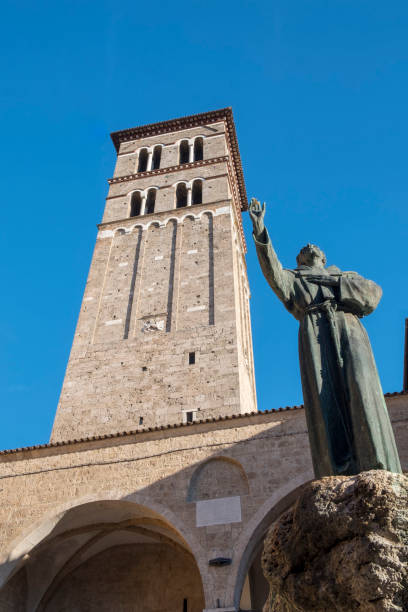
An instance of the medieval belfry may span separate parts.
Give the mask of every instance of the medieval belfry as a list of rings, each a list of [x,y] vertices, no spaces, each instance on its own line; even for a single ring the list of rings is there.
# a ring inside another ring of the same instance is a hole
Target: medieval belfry
[[[248,206],[232,111],[228,108],[112,133],[117,159],[98,233],[50,443],[0,452],[1,547],[0,552],[0,611],[27,612],[203,612],[261,611],[268,594],[260,559],[265,531],[290,505],[303,485],[314,477],[303,406],[257,410],[242,214]],[[397,393],[387,395],[387,403],[404,470],[408,466],[407,421],[407,394]]]
[[[249,308],[249,293],[245,262],[245,245],[240,214],[247,204],[241,164],[231,110],[225,110],[113,133],[112,138],[117,151],[115,175],[110,180],[104,215],[99,231],[51,440],[56,441],[133,429],[141,424],[147,427],[172,424],[255,411],[256,404]]]

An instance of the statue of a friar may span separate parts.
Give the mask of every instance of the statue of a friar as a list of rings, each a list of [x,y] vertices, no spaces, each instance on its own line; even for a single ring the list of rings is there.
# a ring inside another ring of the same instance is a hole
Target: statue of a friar
[[[300,322],[299,337],[299,357],[305,409],[313,463],[316,478],[333,475],[351,475],[372,469],[382,469],[394,472],[402,472],[391,425],[369,340],[360,318],[371,313],[376,307],[383,292],[378,285],[354,272],[344,272],[335,266],[326,267],[326,256],[316,245],[310,244],[302,248],[296,259],[297,267],[293,270],[283,268],[274,250],[264,223],[265,207],[253,198],[248,209],[253,225],[253,235],[260,264],[265,278],[275,293],[292,315]]]

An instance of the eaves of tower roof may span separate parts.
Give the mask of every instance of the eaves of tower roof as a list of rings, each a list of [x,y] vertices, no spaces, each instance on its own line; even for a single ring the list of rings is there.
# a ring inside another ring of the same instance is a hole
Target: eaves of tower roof
[[[208,418],[187,423],[180,423],[151,427],[145,427],[139,429],[100,435],[64,441],[52,442],[50,443],[4,450],[0,450],[0,456],[41,449],[54,448],[83,443],[99,441],[130,436],[152,432],[182,428],[194,427],[206,424],[231,420],[242,419],[250,417],[258,417],[264,415],[272,415],[281,412],[300,410],[304,409],[303,405],[288,406],[275,409],[260,411],[255,411],[248,413]],[[399,392],[385,393],[384,397],[391,397],[408,395],[408,391],[401,391]]]
[[[149,137],[161,134],[215,123],[220,121],[224,121],[226,125],[226,135],[228,144],[231,154],[232,162],[235,172],[238,186],[241,212],[247,210],[248,204],[240,154],[233,116],[231,107],[225,108],[156,123],[148,124],[111,133],[111,137],[117,152],[119,151],[120,145],[123,142]]]

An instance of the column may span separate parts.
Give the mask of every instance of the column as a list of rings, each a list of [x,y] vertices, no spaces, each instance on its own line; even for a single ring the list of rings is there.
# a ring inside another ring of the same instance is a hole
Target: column
[[[189,163],[190,163],[194,161],[194,142],[190,142],[189,140]]]
[[[187,206],[191,206],[192,204],[192,188],[191,184],[187,184]]]
[[[141,196],[141,204],[140,215],[144,215],[145,213],[146,201],[147,197],[145,192],[143,192]]]
[[[151,149],[149,149],[148,152],[147,169],[147,171],[151,171],[152,167],[153,150]]]

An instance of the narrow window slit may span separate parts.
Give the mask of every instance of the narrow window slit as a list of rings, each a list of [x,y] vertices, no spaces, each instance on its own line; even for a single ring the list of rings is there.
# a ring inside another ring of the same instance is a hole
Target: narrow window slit
[[[203,160],[203,137],[199,137],[195,139],[194,144],[194,161],[199,161]]]
[[[155,146],[153,151],[152,166],[152,170],[156,170],[160,168],[161,156],[162,150],[162,146],[160,145],[156,145],[158,146]]]
[[[176,192],[176,207],[178,208],[187,206],[187,188],[185,183],[180,183],[177,185]]]
[[[189,144],[187,140],[184,140],[180,142],[179,151],[179,162],[180,164],[184,164],[189,162]]]
[[[147,170],[148,158],[148,150],[146,149],[142,149],[139,154],[138,168],[138,172],[144,172]]]

